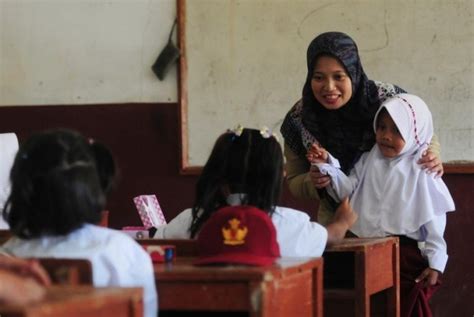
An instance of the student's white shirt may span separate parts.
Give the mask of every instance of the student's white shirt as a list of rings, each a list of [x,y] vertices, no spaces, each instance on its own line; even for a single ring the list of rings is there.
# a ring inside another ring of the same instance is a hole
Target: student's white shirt
[[[276,229],[277,235],[277,239],[280,249],[280,253],[282,257],[320,257],[324,250],[327,242],[328,234],[326,228],[315,222],[310,221],[309,216],[305,213],[294,209],[283,207],[276,207],[271,219]],[[192,222],[192,209],[186,209],[175,217],[169,224],[157,228],[154,238],[165,239],[186,239],[190,238],[190,233],[189,229]],[[236,197],[234,193],[228,200],[229,204],[233,205],[237,204],[234,199],[234,203],[231,199]]]
[[[82,228],[78,229],[67,235],[58,237],[48,236],[29,240],[25,240],[13,237],[0,248],[0,252],[4,252],[19,257],[33,257],[82,258],[90,260],[92,264],[94,286],[99,287],[113,286],[124,287],[142,287],[144,291],[144,308],[146,317],[156,317],[158,303],[152,261],[148,254],[138,243],[128,236],[118,231],[89,224],[85,224]]]
[[[3,208],[6,201],[10,192],[10,171],[12,167],[15,157],[19,147],[18,140],[14,133],[1,133],[0,136],[0,229],[8,229],[8,224],[3,220],[2,213]]]
[[[382,237],[401,234],[420,242],[424,242],[423,244],[419,244],[422,254],[428,261],[430,267],[443,273],[448,259],[446,242],[443,237],[446,225],[446,214],[435,215],[428,221],[414,229],[408,232],[395,232],[388,223],[395,222],[402,216],[399,208],[390,208],[388,204],[384,204],[386,196],[382,195],[372,194],[371,199],[378,201],[379,208],[371,208],[364,204],[354,207],[355,212],[359,214],[359,218],[350,230],[359,237]],[[364,169],[366,168],[369,153],[365,153],[356,164],[350,175],[346,176],[340,169],[339,161],[329,154],[328,164],[318,164],[321,172],[331,177],[331,185],[327,187],[328,193],[337,200],[341,200],[344,197],[353,195],[354,191],[359,188]],[[375,145],[372,151],[378,150]],[[380,190],[385,186],[380,185]],[[387,165],[387,170],[391,167]],[[370,200],[367,197],[365,201]]]

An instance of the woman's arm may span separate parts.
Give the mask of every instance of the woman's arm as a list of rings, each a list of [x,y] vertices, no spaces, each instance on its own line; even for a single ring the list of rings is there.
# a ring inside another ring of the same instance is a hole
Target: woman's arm
[[[290,192],[296,197],[300,198],[313,199],[319,199],[318,193],[313,183],[309,172],[310,166],[309,162],[304,158],[300,157],[295,153],[285,144],[284,149],[284,153],[286,160],[285,168],[286,172],[286,177],[288,184]]]

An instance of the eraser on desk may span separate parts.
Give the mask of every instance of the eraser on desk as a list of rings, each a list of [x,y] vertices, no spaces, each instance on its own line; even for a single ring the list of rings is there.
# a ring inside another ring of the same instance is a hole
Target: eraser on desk
[[[172,262],[175,258],[175,246],[173,245],[144,245],[143,248],[147,251],[151,258],[153,262]]]
[[[139,195],[141,196],[134,197],[133,200],[138,211],[141,220],[143,224],[146,228],[154,227],[158,227],[167,224],[157,198],[155,195]]]

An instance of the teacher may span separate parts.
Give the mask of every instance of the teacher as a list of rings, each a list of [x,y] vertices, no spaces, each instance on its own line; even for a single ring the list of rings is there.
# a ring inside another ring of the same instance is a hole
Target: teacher
[[[322,174],[316,169],[312,169],[306,157],[307,150],[315,143],[323,147],[339,160],[343,172],[348,174],[363,152],[370,150],[375,143],[375,137],[372,124],[375,114],[383,101],[388,97],[405,91],[396,85],[370,80],[366,76],[361,63],[356,43],[346,34],[339,32],[328,32],[318,35],[310,44],[307,51],[307,67],[308,71],[301,98],[287,114],[281,128],[281,132],[284,138],[284,153],[286,160],[287,179],[291,193],[296,197],[319,200],[318,222],[325,224],[330,222],[338,204],[326,194],[324,187],[330,183],[329,177]],[[433,139],[428,150],[418,163],[429,173],[436,173],[438,177],[442,176],[443,168],[439,155],[439,143]]]

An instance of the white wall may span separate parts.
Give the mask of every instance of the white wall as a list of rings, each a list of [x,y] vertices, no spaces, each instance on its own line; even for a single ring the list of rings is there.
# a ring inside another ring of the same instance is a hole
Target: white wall
[[[176,15],[176,0],[0,0],[0,105],[82,104],[87,103],[158,102],[177,102],[176,65],[172,69],[163,82],[159,81],[150,68],[167,41],[169,32]]]

